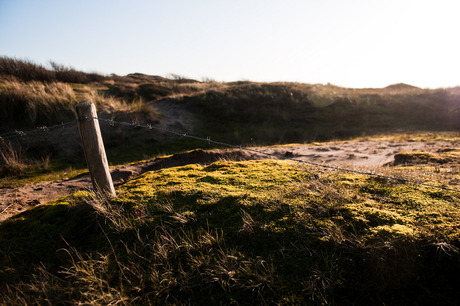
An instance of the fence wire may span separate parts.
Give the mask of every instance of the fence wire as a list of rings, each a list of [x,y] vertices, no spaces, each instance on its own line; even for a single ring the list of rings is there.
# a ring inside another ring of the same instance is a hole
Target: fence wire
[[[435,188],[438,189],[460,193],[460,191],[444,186],[436,185],[418,181],[371,172],[339,167],[330,165],[303,160],[275,153],[266,152],[255,149],[213,140],[209,137],[206,138],[179,132],[164,128],[156,127],[150,124],[142,124],[135,122],[130,122],[116,121],[112,119],[108,119],[95,117],[80,117],[78,120],[98,120],[101,122],[105,122],[112,126],[116,125],[135,128],[141,128],[159,131],[182,137],[198,140],[210,144],[214,144],[219,146],[242,150],[279,159],[288,160],[317,167],[333,170],[369,176],[389,180]],[[24,131],[16,130],[9,132],[0,135],[0,140],[4,140],[9,139],[33,135],[40,133],[46,133],[52,130],[59,129],[64,129],[77,123],[76,120],[49,126],[42,126],[32,129]]]
[[[16,130],[5,133],[0,135],[0,140],[4,139],[4,140],[34,135],[42,133],[46,133],[52,130],[61,129],[63,129],[75,124],[76,124],[77,120],[67,122],[58,124],[50,126],[40,126],[32,129],[26,130]]]
[[[115,121],[111,119],[82,117],[78,119],[83,120],[90,120],[95,119],[103,122],[107,122],[111,126],[116,125],[137,128],[144,128],[150,130],[155,130],[179,136],[206,142],[209,144],[213,144],[230,148],[239,149],[254,153],[260,154],[276,158],[278,159],[289,160],[296,162],[326,169],[357,174],[405,183],[409,183],[449,191],[460,193],[460,190],[453,189],[445,186],[436,185],[408,179],[385,175],[377,173],[357,170],[345,168],[303,160],[275,153],[271,153],[251,148],[244,147],[240,145],[235,145],[213,140],[209,137],[206,138],[188,134],[186,133],[182,133],[167,129],[154,126],[150,124],[142,124],[134,122],[125,122]]]

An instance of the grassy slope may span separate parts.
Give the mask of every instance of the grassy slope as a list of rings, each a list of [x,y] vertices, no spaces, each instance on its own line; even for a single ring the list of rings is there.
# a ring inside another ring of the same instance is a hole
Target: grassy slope
[[[458,131],[460,119],[460,88],[426,90],[402,84],[393,85],[383,89],[350,89],[327,85],[318,85],[294,83],[273,83],[235,82],[231,83],[201,82],[176,76],[170,79],[136,73],[121,77],[116,75],[106,76],[85,73],[53,63],[50,69],[26,61],[0,57],[0,134],[14,129],[25,130],[42,125],[52,125],[74,120],[73,108],[76,103],[83,101],[95,102],[101,117],[128,122],[135,121],[159,126],[166,119],[173,125],[161,126],[177,131],[238,145],[267,145],[295,142],[323,141],[399,131]],[[84,164],[77,131],[70,128],[64,131],[59,129],[52,133],[37,134],[12,140],[12,145],[17,153],[0,159],[0,174],[7,181],[19,176],[29,178],[59,170],[82,169]],[[178,152],[208,145],[187,139],[137,131],[126,128],[114,128],[104,124],[102,130],[109,161],[113,164],[121,164],[147,158],[157,154]],[[164,113],[155,107],[157,102],[168,108],[177,108],[186,112],[193,122],[193,126],[182,126],[174,115]],[[10,143],[0,140],[1,150],[6,152]]]
[[[459,194],[436,189],[392,182],[360,175],[320,171],[285,161],[261,161],[239,162],[221,161],[205,167],[193,165],[150,172],[118,188],[119,197],[108,204],[82,193],[35,208],[14,218],[0,227],[1,272],[2,288],[2,302],[30,302],[34,301],[100,303],[106,304],[117,301],[145,303],[279,303],[396,304],[419,303],[454,304],[459,302],[455,281],[460,271],[460,225]]]
[[[236,143],[247,143],[266,144],[295,142],[324,141],[399,131],[458,130],[460,117],[458,109],[459,97],[455,90],[426,90],[414,88],[386,89],[349,89],[325,85],[316,85],[289,83],[275,83],[267,84],[253,83],[231,84],[220,90],[211,90],[183,99],[182,103],[201,119],[197,130],[218,139],[229,139]]]
[[[453,286],[460,269],[458,193],[385,181],[363,176],[306,169],[286,162],[265,161],[236,163],[220,162],[204,168],[196,165],[151,172],[119,188],[120,196],[109,205],[84,192],[32,209],[0,225],[0,300],[4,303],[30,303],[48,300],[55,304],[77,302],[107,304],[111,302],[167,303],[238,302],[280,303],[347,304],[419,303],[458,304],[459,298]],[[199,120],[193,133],[225,142],[267,144],[338,139],[399,130],[446,131],[459,129],[459,89],[424,90],[403,85],[392,86],[384,89],[346,89],[333,86],[290,83],[263,84],[248,82],[225,83],[199,82],[178,77],[171,79],[135,74],[124,77],[90,75],[57,65],[51,70],[22,61],[0,58],[0,131],[29,128],[38,124],[50,125],[73,119],[72,106],[83,99],[95,102],[101,112],[115,119],[155,122],[163,118],[148,101],[160,101],[184,108]],[[78,144],[61,131],[58,136],[33,139],[17,147],[1,142],[2,151],[11,153],[0,164],[4,183],[15,177],[51,173],[58,169],[78,170],[82,162]],[[142,158],[162,151],[173,152],[196,147],[197,143],[135,137],[120,130],[110,129],[104,136],[110,160],[115,163]],[[396,171],[459,189],[459,173],[441,166],[441,161],[450,164],[459,152],[446,152],[440,155],[402,154],[401,160],[438,164],[432,165],[398,165]],[[67,143],[55,143],[56,139],[66,139]]]

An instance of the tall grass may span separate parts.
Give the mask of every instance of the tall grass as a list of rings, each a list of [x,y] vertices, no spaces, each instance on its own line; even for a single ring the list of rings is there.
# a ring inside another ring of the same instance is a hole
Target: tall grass
[[[22,130],[31,130],[37,127],[54,125],[75,120],[74,106],[79,102],[88,101],[92,102],[96,105],[100,117],[129,122],[153,123],[158,121],[160,114],[154,106],[141,98],[131,101],[107,95],[104,87],[89,85],[78,85],[60,82],[21,81],[15,78],[0,79],[0,133],[9,132],[15,129]],[[15,157],[11,148],[5,149],[3,159],[5,163],[2,171],[2,176],[10,176],[37,170],[38,165],[45,161],[52,164],[56,161],[59,165],[63,161],[79,167],[82,161],[78,157],[80,150],[78,143],[78,131],[70,126],[67,130],[59,129],[41,133],[35,130],[28,135],[20,138],[23,148],[21,156],[22,161],[14,167],[10,160]],[[107,146],[112,147],[118,144],[125,134],[117,129],[112,129],[103,130]],[[123,144],[136,143],[139,138],[131,138]],[[142,142],[137,146],[143,146]]]
[[[0,138],[0,177],[4,176],[19,175],[23,171],[26,166],[23,158],[23,154],[20,149],[16,148],[9,142],[5,140]]]
[[[221,84],[215,83],[200,82],[188,79],[170,79],[154,76],[149,76],[136,73],[138,74],[131,74],[124,77],[114,77],[109,81],[104,82],[109,88],[108,93],[113,96],[129,100],[141,98],[147,101],[156,100],[167,98],[174,98],[178,99],[199,93],[202,93],[213,88],[225,86]]]
[[[54,82],[46,83],[36,81],[26,82],[13,80],[0,82],[0,118],[2,125],[23,126],[33,126],[54,123],[69,120],[73,114],[72,106],[77,102],[77,98],[71,86],[67,84]]]
[[[95,82],[101,82],[107,79],[107,77],[101,75],[96,73],[87,73],[76,70],[73,68],[67,67],[61,64],[51,61],[50,64],[54,71],[56,76],[56,80],[61,82],[76,83],[80,83],[85,84]]]
[[[50,70],[27,60],[0,57],[0,132],[66,122],[74,119],[73,107],[77,102],[90,101],[95,103],[101,116],[121,121],[159,124],[164,127],[205,136],[224,142],[243,145],[267,145],[294,142],[324,141],[400,131],[454,131],[460,129],[460,93],[459,88],[430,90],[399,84],[381,89],[351,89],[330,85],[287,83],[256,83],[247,81],[224,83],[205,80],[201,82],[174,75],[168,78],[137,73],[121,76],[102,77],[77,71],[52,62]],[[111,128],[107,134],[108,155],[114,149],[119,150],[114,156],[121,156],[120,151],[124,147],[124,156],[116,162],[131,161],[163,152],[174,152],[195,148],[199,144],[161,135],[147,135],[125,130]]]
[[[0,75],[5,76],[12,76],[24,81],[44,81],[48,82],[56,80],[55,74],[52,70],[47,69],[42,66],[32,62],[33,61],[22,60],[6,57],[0,57]]]
[[[60,122],[67,121],[74,118],[74,104],[84,101],[93,102],[101,113],[106,114],[118,114],[118,116],[125,113],[124,117],[144,115],[143,119],[148,121],[155,120],[159,114],[152,105],[148,104],[141,98],[137,98],[133,100],[126,100],[108,95],[96,87],[88,86],[73,86],[67,83],[57,82],[40,82],[36,81],[24,82],[13,79],[13,80],[0,80],[0,117],[1,125],[17,126],[31,126],[55,124]]]

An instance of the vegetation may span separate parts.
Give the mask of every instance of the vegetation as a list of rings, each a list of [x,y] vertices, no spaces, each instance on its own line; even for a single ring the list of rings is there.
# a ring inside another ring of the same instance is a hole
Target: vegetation
[[[285,83],[275,83],[267,84],[247,83],[234,85],[223,89],[210,91],[184,99],[184,104],[201,119],[198,128],[203,133],[215,132],[213,136],[231,140],[237,143],[249,143],[253,141],[262,145],[277,143],[325,141],[336,139],[347,139],[360,136],[400,131],[426,131],[459,130],[460,114],[458,107],[459,96],[457,90],[424,90],[411,87],[393,87],[382,89],[346,89],[332,86]]]
[[[287,161],[237,161],[223,160],[207,166],[191,165],[148,172],[118,187],[116,199],[106,199],[88,192],[79,192],[21,213],[0,224],[0,304],[7,304],[303,304],[321,305],[328,304],[432,304],[455,305],[460,303],[456,283],[460,270],[460,194],[454,191],[350,173],[326,171]],[[43,133],[35,129],[18,138],[12,130],[26,130],[42,125],[50,126],[74,120],[73,106],[86,100],[96,103],[100,117],[127,122],[141,122],[159,128],[194,134],[234,144],[273,144],[373,137],[384,133],[392,138],[409,137],[405,132],[418,131],[416,139],[425,141],[437,136],[447,139],[460,129],[460,88],[427,90],[401,84],[379,89],[347,89],[334,86],[292,83],[217,82],[210,80],[201,82],[176,75],[167,78],[136,73],[125,76],[89,74],[54,63],[48,68],[27,61],[2,57],[0,61],[0,166],[0,186],[9,186],[14,183],[75,175],[85,169],[76,127],[58,128]],[[144,159],[160,153],[171,153],[212,145],[161,133],[142,133],[133,128],[122,128],[103,121],[102,130],[109,161],[118,164]],[[393,164],[381,169],[385,174],[460,189],[460,154],[457,148],[446,148],[436,153],[418,152],[399,152]]]
[[[31,130],[35,127],[60,125],[58,124],[75,120],[74,107],[78,102],[89,101],[95,103],[101,117],[125,121],[156,122],[160,115],[154,106],[146,103],[142,97],[138,97],[128,100],[105,94],[108,87],[99,82],[87,83],[95,80],[88,74],[81,72],[52,63],[53,71],[30,62],[6,58],[0,58],[0,132],[4,138],[0,139],[0,145],[2,149],[0,156],[0,186],[4,179],[8,184],[13,176],[23,181],[24,178],[47,174],[51,172],[67,170],[69,166],[78,169],[84,167],[77,128],[48,130],[47,128]],[[104,133],[108,147],[117,145],[116,137],[120,136],[120,132],[115,130]],[[123,149],[113,152],[115,162]],[[63,76],[64,72],[75,73],[75,77]],[[15,137],[14,130],[19,130],[20,137]],[[82,75],[89,75],[87,81],[82,79]],[[142,153],[133,158],[138,159],[144,157]],[[105,76],[97,80],[106,80]],[[27,134],[22,131],[32,131]],[[128,137],[124,134],[121,139]],[[125,158],[120,159],[125,162]],[[146,139],[142,138],[135,141]]]
[[[453,305],[459,302],[455,281],[460,271],[459,193],[383,180],[360,175],[318,171],[289,162],[275,161],[259,161],[241,162],[221,161],[208,166],[191,165],[150,172],[119,187],[117,198],[108,202],[87,193],[80,193],[34,208],[11,219],[0,226],[2,303],[99,304],[216,304],[245,303],[266,304],[391,304],[426,303]]]
[[[39,126],[50,126],[74,120],[73,108],[76,103],[89,100],[96,104],[100,117],[129,122],[139,122],[188,134],[194,134],[238,145],[267,145],[298,142],[324,141],[385,133],[416,131],[457,131],[460,127],[460,88],[426,90],[403,84],[395,84],[382,89],[348,89],[330,85],[317,85],[294,83],[265,83],[243,82],[220,83],[212,80],[196,81],[174,74],[167,78],[136,73],[125,76],[104,76],[92,73],[86,73],[51,62],[50,69],[25,60],[0,57],[0,133],[8,133],[15,129],[26,130]],[[173,153],[205,146],[211,146],[187,139],[180,139],[170,134],[152,133],[141,133],[127,129],[103,127],[103,135],[111,163],[118,164],[148,158],[160,153]],[[24,166],[21,171],[22,176],[30,176],[37,163],[47,159],[52,167],[65,164],[79,169],[84,162],[80,153],[77,129],[70,129],[65,132],[59,129],[54,133],[47,133],[48,137],[22,137],[19,145],[13,140],[9,145],[21,153]],[[65,144],[59,142],[64,137]]]
[[[96,73],[87,73],[75,70],[75,69],[64,66],[54,62],[50,62],[51,68],[53,69],[48,69],[31,61],[5,57],[0,57],[0,75],[3,76],[14,77],[22,81],[57,82],[55,81],[74,83],[87,83],[103,81],[106,77]]]

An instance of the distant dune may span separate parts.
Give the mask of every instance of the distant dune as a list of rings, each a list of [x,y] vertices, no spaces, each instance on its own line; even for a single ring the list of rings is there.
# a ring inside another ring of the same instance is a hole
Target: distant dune
[[[418,87],[414,86],[403,83],[396,83],[398,84],[393,84],[386,87],[383,89],[398,90],[417,89],[421,89]]]

